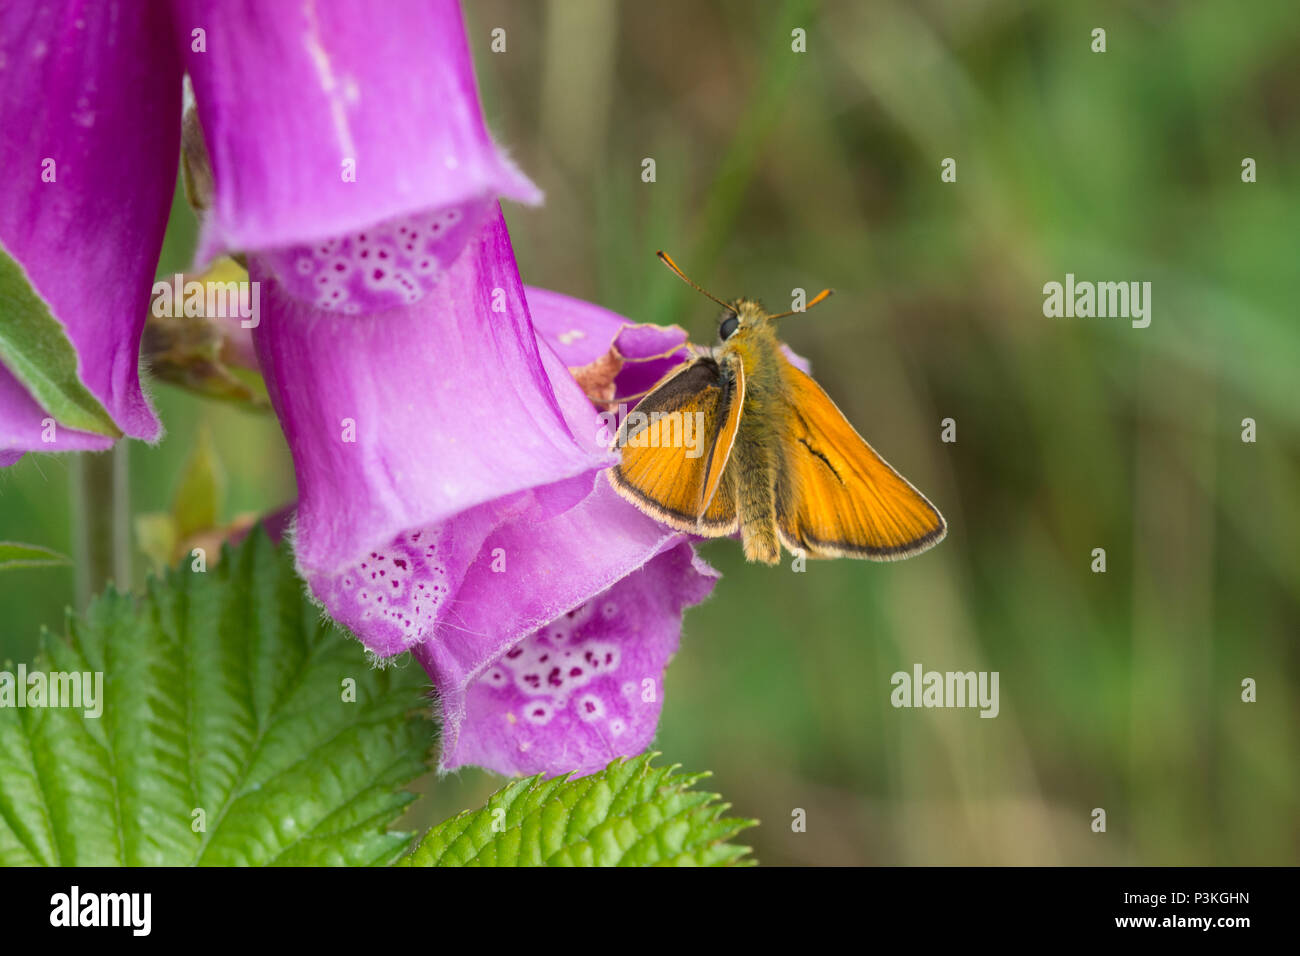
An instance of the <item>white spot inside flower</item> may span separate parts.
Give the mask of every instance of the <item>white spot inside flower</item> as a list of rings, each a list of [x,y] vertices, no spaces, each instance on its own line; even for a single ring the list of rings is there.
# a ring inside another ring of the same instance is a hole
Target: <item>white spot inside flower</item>
[[[598,641],[585,642],[573,650],[560,650],[540,632],[522,641],[503,656],[498,664],[513,672],[515,688],[529,696],[544,696],[561,699],[606,673],[618,669],[619,651],[615,645]]]
[[[578,340],[585,338],[585,332],[580,329],[572,329],[561,333],[557,337],[561,344],[565,345],[569,345]]]
[[[414,643],[438,623],[440,611],[448,596],[445,567],[440,558],[439,541],[426,529],[399,536],[387,549],[372,551],[334,578],[326,600],[336,617],[346,624],[358,612],[362,620],[381,621],[405,646]],[[510,680],[503,670],[498,677],[502,686]]]
[[[626,732],[626,725],[624,721],[620,719],[614,719],[609,722],[608,729],[612,736],[617,737]]]
[[[524,707],[524,716],[527,721],[537,726],[544,726],[554,717],[554,711],[551,705],[545,701],[531,701]]]
[[[579,717],[585,722],[593,722],[605,716],[605,709],[604,702],[594,694],[585,694],[577,700],[575,709]]]
[[[460,247],[474,222],[467,221],[460,209],[452,208],[398,217],[348,235],[279,252],[263,253],[294,294],[325,310],[338,309],[348,312],[381,310],[400,304],[413,304],[424,298],[444,274],[444,261]],[[359,310],[347,308],[347,302],[358,302]]]

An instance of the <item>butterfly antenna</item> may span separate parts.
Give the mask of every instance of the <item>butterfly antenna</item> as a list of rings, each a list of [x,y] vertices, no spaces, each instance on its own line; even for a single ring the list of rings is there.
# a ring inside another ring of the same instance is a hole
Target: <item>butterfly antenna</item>
[[[729,310],[733,309],[733,305],[722,300],[707,291],[689,278],[665,252],[658,250],[657,255],[676,275],[693,288],[720,305],[724,308]]]
[[[789,311],[769,316],[772,319],[782,318],[801,313],[808,310],[829,298],[833,294],[834,290],[830,289],[824,289],[807,303],[803,309]]]

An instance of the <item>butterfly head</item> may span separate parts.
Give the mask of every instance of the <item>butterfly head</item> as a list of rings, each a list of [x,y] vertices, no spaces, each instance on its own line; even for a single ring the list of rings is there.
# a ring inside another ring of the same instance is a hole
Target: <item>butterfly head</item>
[[[719,316],[718,337],[720,342],[725,342],[736,334],[767,325],[769,317],[760,303],[754,300],[739,298],[726,305]]]

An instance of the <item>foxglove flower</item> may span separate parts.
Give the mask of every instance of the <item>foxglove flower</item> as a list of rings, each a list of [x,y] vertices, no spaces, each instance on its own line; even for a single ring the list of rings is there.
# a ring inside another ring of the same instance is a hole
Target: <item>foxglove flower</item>
[[[323,0],[312,5],[247,1],[64,2],[0,4],[0,190],[0,281],[25,282],[40,297],[75,348],[80,381],[99,404],[100,433],[81,431],[64,420],[51,433],[47,383],[0,340],[0,465],[24,451],[104,449],[120,434],[154,441],[161,427],[140,387],[138,349],[178,166],[183,71],[192,78],[215,190],[201,241],[201,259],[225,250],[258,251],[286,289],[310,300],[354,311],[412,301],[427,290],[489,213],[498,195],[534,203],[541,194],[493,145],[480,114],[460,10],[454,0],[375,4],[362,0]],[[379,268],[349,269],[372,256],[387,261]]]
[[[73,430],[64,420],[50,430],[51,410],[40,399],[42,382],[5,344],[0,347],[0,462],[13,461],[24,451],[92,450],[108,447],[119,433],[148,440],[157,438],[161,428],[142,392],[138,375],[139,341],[176,177],[182,79],[166,8],[156,3],[89,4],[4,4],[0,6],[0,167],[4,172],[0,202],[0,260],[7,281],[25,281],[41,297],[77,352],[79,378],[114,426],[99,434]],[[7,324],[18,320],[8,313],[0,317]]]
[[[116,427],[101,435],[62,428],[59,449],[104,447],[120,432],[152,440],[160,430],[137,379],[138,344],[177,168],[182,70],[192,78],[208,183],[199,258],[243,250],[263,301],[253,343],[294,457],[300,495],[294,534],[296,560],[314,595],[378,656],[411,649],[433,677],[444,714],[443,768],[474,762],[506,773],[590,771],[647,745],[658,720],[664,667],[677,646],[682,608],[707,596],[715,576],[684,540],[619,499],[599,476],[613,458],[577,374],[600,399],[643,388],[683,355],[681,330],[628,329],[611,314],[543,293],[540,313],[566,324],[552,339],[565,358],[536,336],[496,198],[536,201],[540,194],[493,145],[481,117],[460,11],[452,0],[377,6],[357,0],[303,4],[67,3],[31,9],[8,4],[0,16],[0,123],[30,136],[0,138],[4,169],[33,170],[8,182],[0,212],[0,246],[65,330],[77,353],[80,377]],[[20,362],[0,368],[0,465],[35,447],[31,425],[49,414]]]
[[[432,676],[443,710],[443,769],[473,762],[505,773],[590,771],[647,746],[657,724],[664,668],[676,647],[683,608],[707,596],[715,574],[696,559],[688,542],[619,499],[599,473],[614,461],[595,410],[561,358],[535,333],[503,220],[496,211],[427,293],[409,307],[348,315],[304,302],[255,257],[249,264],[267,291],[264,321],[255,332],[260,364],[295,460],[299,491],[294,548],[301,573],[325,608],[380,657],[411,649]],[[596,342],[610,331],[591,322],[591,307],[547,294],[547,316]]]

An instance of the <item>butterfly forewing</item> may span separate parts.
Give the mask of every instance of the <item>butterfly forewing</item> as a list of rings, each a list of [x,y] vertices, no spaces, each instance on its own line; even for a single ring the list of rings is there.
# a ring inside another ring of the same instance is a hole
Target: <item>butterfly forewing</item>
[[[705,355],[666,375],[625,419],[615,443],[622,451],[622,462],[608,471],[612,485],[624,496],[666,523],[681,530],[716,536],[733,532],[737,522],[733,492],[723,479],[738,429],[744,398],[744,374],[739,360],[719,362]]]
[[[897,560],[925,550],[943,539],[947,527],[940,513],[863,440],[819,385],[805,373],[784,360],[782,371],[787,390],[789,427],[785,439],[785,454],[777,475],[775,492],[778,530],[783,543],[789,550],[800,549],[816,557],[854,556],[877,560]]]

